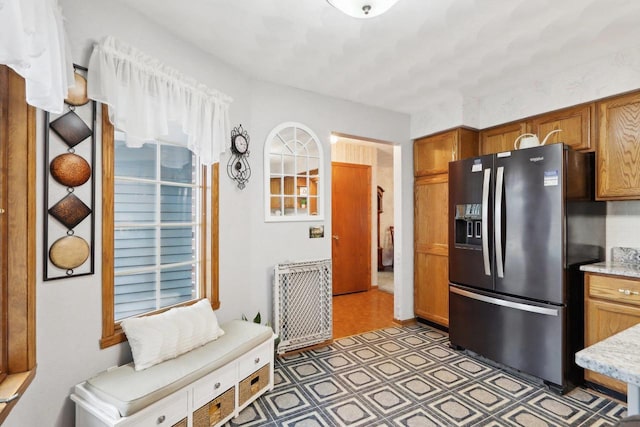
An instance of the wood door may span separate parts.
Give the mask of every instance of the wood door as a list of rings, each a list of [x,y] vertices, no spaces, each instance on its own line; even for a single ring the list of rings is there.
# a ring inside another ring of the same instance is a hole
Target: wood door
[[[332,162],[332,236],[333,294],[336,295],[369,290],[371,286],[371,232],[372,228],[371,215],[371,166]]]
[[[499,126],[485,130],[480,132],[480,148],[479,146],[480,155],[490,154],[495,153],[514,150],[514,145],[516,138],[527,131],[527,126],[526,122],[519,122]]]
[[[599,128],[596,160],[597,164],[597,199],[606,200],[640,199],[640,169],[637,162],[640,157],[640,93],[634,93],[629,95],[618,97],[598,103],[599,119]]]
[[[414,278],[414,312],[419,317],[448,327],[449,318],[448,263],[448,174],[442,174],[416,180],[414,191],[415,195],[414,216],[415,257]]]

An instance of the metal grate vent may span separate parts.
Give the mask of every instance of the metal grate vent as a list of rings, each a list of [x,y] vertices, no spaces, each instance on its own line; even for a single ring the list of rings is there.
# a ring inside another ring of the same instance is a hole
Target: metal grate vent
[[[274,279],[274,320],[275,331],[281,339],[276,349],[279,354],[326,341],[332,339],[332,293],[331,260],[320,260],[316,261],[289,263],[276,265]]]

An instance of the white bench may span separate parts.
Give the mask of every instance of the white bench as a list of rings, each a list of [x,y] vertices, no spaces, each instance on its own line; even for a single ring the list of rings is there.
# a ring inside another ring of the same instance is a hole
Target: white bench
[[[165,361],[141,371],[135,371],[132,363],[107,370],[75,386],[74,393],[70,396],[76,405],[76,426],[82,427],[107,426],[167,426],[194,427],[222,425],[263,393],[273,388],[274,346],[274,335],[270,327],[245,321],[235,320],[220,326],[226,333],[217,339],[170,360]]]

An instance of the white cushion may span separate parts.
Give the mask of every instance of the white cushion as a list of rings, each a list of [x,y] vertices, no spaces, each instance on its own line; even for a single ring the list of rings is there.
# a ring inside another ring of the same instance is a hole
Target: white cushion
[[[192,305],[183,307],[177,307],[156,315],[126,319],[121,322],[122,328],[126,335],[130,345],[136,371],[145,369],[166,360],[174,358],[221,336],[225,332],[219,327],[217,319],[208,300],[204,299]]]

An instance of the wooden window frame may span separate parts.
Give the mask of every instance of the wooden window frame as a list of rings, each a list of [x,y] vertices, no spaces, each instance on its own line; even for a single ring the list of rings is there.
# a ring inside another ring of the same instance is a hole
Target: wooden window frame
[[[108,117],[108,109],[107,105],[102,105],[102,255],[102,336],[100,342],[100,347],[105,348],[127,340],[119,322],[115,320],[114,305],[114,171],[115,164],[114,153],[114,128]],[[202,204],[203,208],[201,212],[201,265],[199,283],[199,295],[209,297],[213,310],[220,308],[219,293],[218,255],[219,245],[218,239],[219,227],[218,217],[219,207],[219,192],[218,187],[219,163],[212,165],[211,180],[207,186],[207,167],[203,165],[202,174]],[[141,316],[159,313],[168,309],[169,307],[147,313]],[[181,306],[193,304],[196,299],[176,305]],[[210,211],[210,217],[206,216]]]
[[[0,163],[0,190],[2,194],[0,227],[3,236],[0,249],[2,306],[1,327],[1,354],[3,371],[0,377],[0,397],[9,398],[23,393],[35,376],[36,368],[35,280],[36,212],[35,190],[36,184],[36,109],[26,104],[24,80],[6,66],[0,66]],[[0,425],[4,421],[19,399],[15,399],[7,403],[0,404]]]

